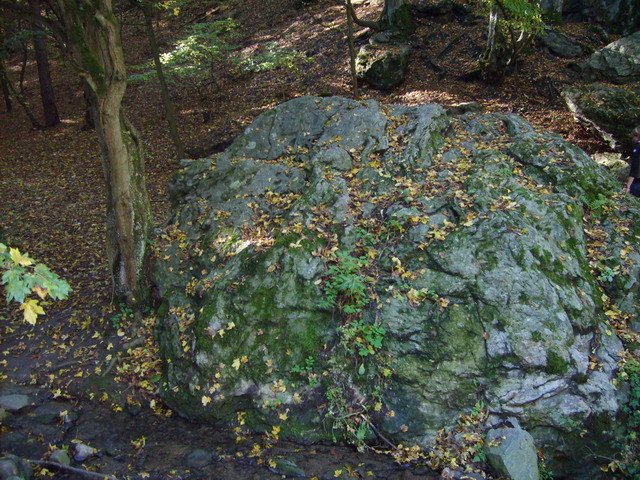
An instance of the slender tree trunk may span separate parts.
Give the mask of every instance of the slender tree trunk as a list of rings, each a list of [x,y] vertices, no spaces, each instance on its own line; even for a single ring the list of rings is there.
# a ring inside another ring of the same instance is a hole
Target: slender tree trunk
[[[504,71],[501,50],[503,47],[500,43],[498,28],[499,12],[499,5],[495,0],[491,6],[489,17],[487,36],[487,42],[485,50],[480,59],[480,68],[485,79],[497,80],[501,80],[504,75]]]
[[[22,46],[22,56],[20,73],[19,78],[19,90],[21,94],[24,93],[24,83],[28,58],[28,48],[26,42],[21,42]]]
[[[93,0],[90,4],[78,3],[73,0],[55,0],[66,32],[74,32],[69,45],[75,62],[91,90],[91,101],[95,115],[96,130],[100,143],[107,190],[107,248],[115,293],[134,307],[138,307],[145,296],[144,266],[148,255],[147,240],[151,223],[151,211],[145,184],[144,163],[139,135],[123,114],[121,105],[126,88],[126,72],[119,24],[112,10],[111,0]]]
[[[169,128],[170,134],[178,159],[185,158],[184,146],[178,131],[174,105],[171,99],[165,78],[153,25],[153,9],[152,5],[148,3],[143,3],[142,10],[144,15],[146,31],[154,62],[157,76],[160,87],[161,96]]]
[[[34,48],[38,71],[41,98],[43,107],[46,127],[51,127],[60,123],[59,113],[56,105],[47,52],[44,33],[43,35],[34,36]],[[40,0],[29,0],[30,5],[34,15],[39,17],[41,14],[41,7]]]
[[[12,112],[13,106],[7,78],[3,73],[0,73],[0,87],[1,87],[5,104],[6,110],[8,113]],[[0,67],[0,71],[3,72],[5,71],[4,63]],[[0,63],[3,62],[1,59]]]
[[[348,41],[349,45],[350,65],[351,75],[352,79],[353,91],[354,98],[358,99],[358,81],[356,71],[356,54],[354,41],[353,24],[353,19],[351,13],[353,8],[350,0],[346,0],[345,7],[346,7],[347,25]]]
[[[4,62],[4,58],[0,56],[0,87],[2,91],[4,101],[7,113],[11,112],[13,107],[9,85],[8,83],[9,81],[6,75],[6,68]],[[2,27],[2,23],[0,20],[0,45],[4,44],[4,30]]]
[[[33,128],[38,129],[44,128],[43,127],[35,116],[30,106],[22,94],[16,90],[11,81],[6,70],[3,62],[0,62],[0,83],[7,87],[9,92],[9,97],[13,97],[24,110],[31,123]]]

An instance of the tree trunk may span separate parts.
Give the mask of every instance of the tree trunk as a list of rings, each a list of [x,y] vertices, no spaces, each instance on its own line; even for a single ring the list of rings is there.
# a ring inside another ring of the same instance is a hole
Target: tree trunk
[[[0,86],[2,90],[4,100],[7,113],[12,112],[13,106],[9,89],[8,80],[4,74],[0,73]],[[5,72],[4,64],[3,63],[0,67],[0,71]]]
[[[152,5],[148,3],[143,3],[142,10],[144,15],[146,31],[154,62],[157,76],[160,87],[161,96],[169,128],[170,135],[176,152],[177,158],[181,159],[185,157],[184,146],[178,131],[174,106],[170,96],[163,70],[153,24],[153,14]]]
[[[83,97],[85,102],[85,106],[84,123],[82,130],[91,130],[95,129],[95,119],[96,114],[94,102],[92,101],[93,95],[91,88],[85,80],[82,80]]]
[[[499,10],[498,2],[493,1],[490,12],[487,35],[487,45],[480,59],[480,68],[484,78],[499,81],[503,78],[504,74],[503,56],[501,51],[503,47],[498,30]]]
[[[51,127],[60,123],[60,120],[57,107],[51,78],[45,39],[44,33],[34,37],[34,48],[38,71],[41,98],[43,107],[46,127]],[[35,16],[41,16],[41,7],[40,0],[29,0],[32,11]]]
[[[75,62],[91,90],[91,101],[95,115],[96,131],[100,142],[107,192],[107,247],[115,294],[126,300],[129,305],[137,308],[145,298],[146,282],[143,272],[148,253],[147,240],[151,224],[151,211],[145,184],[144,164],[140,139],[136,131],[123,114],[121,105],[126,88],[126,73],[119,24],[112,10],[111,0],[92,0],[90,6],[70,0],[55,0],[66,31],[70,33],[69,46]]]
[[[13,107],[9,85],[9,81],[6,75],[6,68],[4,62],[4,58],[0,56],[0,87],[2,90],[3,97],[7,113],[11,112]],[[4,31],[2,27],[2,23],[0,20],[0,45],[4,44]]]
[[[31,123],[33,128],[40,129],[43,127],[33,113],[23,94],[17,91],[13,85],[7,73],[4,63],[0,61],[0,82],[2,85],[7,87],[9,93],[9,97],[13,97],[18,102],[25,112]]]
[[[353,23],[353,19],[351,13],[352,8],[351,0],[346,0],[345,4],[347,17],[347,29],[349,50],[350,60],[350,68],[352,80],[354,98],[357,99],[358,97],[358,82],[356,70],[356,54],[354,42]]]
[[[24,83],[28,58],[28,50],[27,46],[25,42],[21,42],[22,46],[22,56],[20,73],[19,78],[19,90],[22,95],[24,92]]]

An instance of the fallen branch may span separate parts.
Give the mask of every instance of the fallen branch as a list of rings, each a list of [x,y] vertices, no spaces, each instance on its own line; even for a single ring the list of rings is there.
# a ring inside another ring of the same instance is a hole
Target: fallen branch
[[[35,460],[27,459],[27,461],[34,465],[50,468],[54,468],[63,471],[75,474],[88,479],[111,480],[117,480],[115,476],[102,474],[74,467],[64,465],[56,462],[39,460]]]
[[[364,415],[361,415],[361,419],[366,422],[378,437],[390,447],[395,450],[399,449],[398,448],[398,447],[389,440],[374,426],[372,422],[367,419]]]
[[[49,369],[47,373],[52,373],[58,371],[62,369],[67,368],[82,362],[81,360],[77,359],[72,359],[58,364]]]

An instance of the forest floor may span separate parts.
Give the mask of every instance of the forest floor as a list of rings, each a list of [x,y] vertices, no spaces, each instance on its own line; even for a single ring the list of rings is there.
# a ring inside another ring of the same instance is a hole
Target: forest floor
[[[147,318],[147,344],[118,354],[134,335],[130,313],[113,304],[105,255],[104,184],[95,132],[83,129],[84,101],[77,77],[57,58],[52,58],[53,76],[62,123],[52,129],[34,130],[18,107],[10,114],[0,111],[0,237],[48,265],[73,286],[71,299],[50,305],[35,327],[26,326],[14,306],[0,305],[0,394],[25,392],[36,404],[0,425],[0,449],[35,458],[43,458],[52,444],[63,446],[78,440],[99,448],[99,454],[84,463],[90,468],[132,478],[280,478],[295,463],[311,478],[367,478],[370,471],[375,478],[434,478],[432,473],[401,468],[388,458],[358,453],[346,447],[303,447],[280,443],[267,452],[257,452],[261,437],[246,437],[236,440],[236,432],[190,424],[171,415],[154,392],[160,366],[151,337],[153,315]],[[189,151],[202,154],[221,149],[262,111],[290,98],[305,95],[351,95],[343,9],[335,2],[314,2],[295,9],[293,0],[231,0],[221,3],[207,2],[157,26],[161,44],[166,50],[189,24],[234,16],[240,27],[236,44],[248,52],[274,40],[311,58],[296,70],[281,69],[251,74],[236,72],[230,64],[221,63],[214,83],[198,91],[180,82],[171,88],[179,114],[179,127]],[[503,83],[465,82],[458,77],[471,70],[483,46],[484,18],[447,16],[419,19],[407,81],[391,93],[380,93],[362,85],[360,97],[390,103],[443,103],[480,102],[486,110],[516,112],[539,128],[552,130],[591,153],[606,150],[605,144],[575,122],[558,93],[565,85],[578,82],[566,61],[539,50],[532,51]],[[149,190],[157,227],[162,225],[168,217],[167,183],[178,168],[166,130],[159,94],[153,82],[129,86],[124,106],[135,125],[141,130],[145,148]],[[129,13],[124,15],[123,36],[128,62],[133,66],[150,60],[140,19]],[[558,27],[596,48],[607,42],[585,24],[565,24]],[[202,470],[188,467],[184,456],[198,448],[216,452],[216,461]],[[35,61],[29,59],[24,90],[37,112],[38,87]],[[366,2],[358,7],[362,15],[373,15],[378,6]],[[18,57],[9,65],[15,79],[20,66]]]

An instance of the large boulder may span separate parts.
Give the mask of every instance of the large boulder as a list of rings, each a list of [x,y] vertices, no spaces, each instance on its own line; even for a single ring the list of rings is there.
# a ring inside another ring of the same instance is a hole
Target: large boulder
[[[566,88],[562,94],[567,105],[577,121],[592,129],[600,135],[612,148],[620,150],[627,150],[631,144],[632,130],[640,124],[640,88],[623,88],[597,83]]]
[[[347,439],[356,442],[375,440],[374,430],[398,443],[428,446],[440,428],[454,424],[459,414],[484,401],[493,420],[513,417],[531,434],[556,473],[575,478],[598,478],[593,454],[610,456],[609,443],[620,438],[618,418],[626,396],[613,382],[622,345],[604,315],[637,315],[640,256],[634,235],[640,235],[638,200],[617,194],[618,207],[610,208],[612,196],[621,189],[614,179],[581,150],[511,114],[447,114],[438,104],[412,107],[330,98],[303,97],[287,102],[259,116],[222,155],[187,163],[171,187],[175,211],[160,246],[156,277],[163,300],[158,327],[160,350],[165,362],[163,395],[168,404],[189,419],[234,424],[304,442]],[[618,273],[603,279],[604,266]]]
[[[581,66],[582,72],[596,80],[604,80],[616,83],[620,83],[635,82],[640,80],[640,31],[619,39],[611,43],[599,50],[593,53]]]

